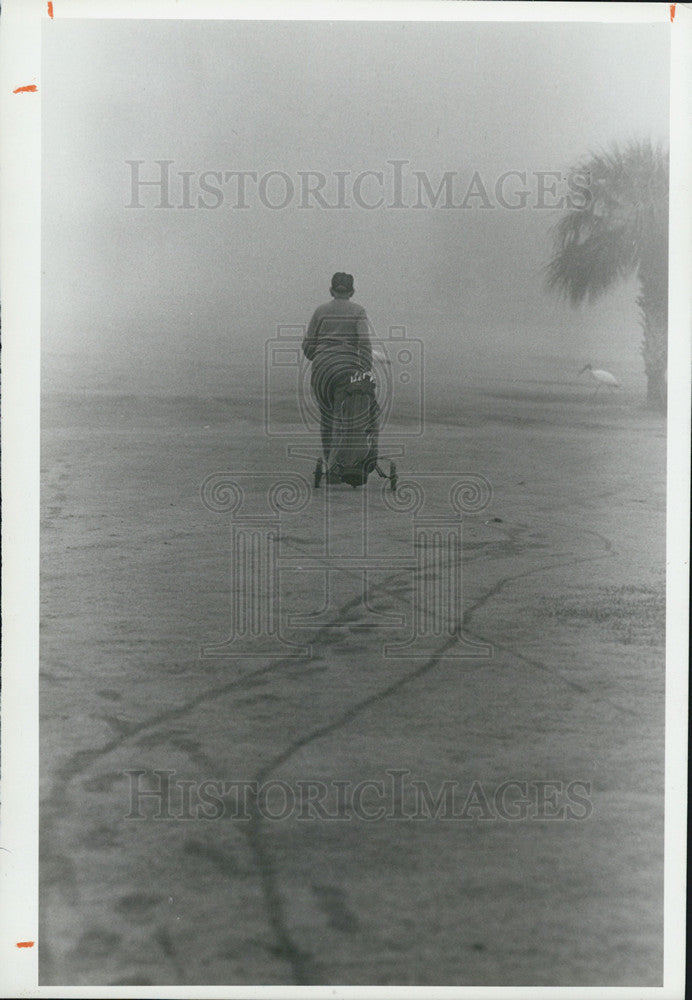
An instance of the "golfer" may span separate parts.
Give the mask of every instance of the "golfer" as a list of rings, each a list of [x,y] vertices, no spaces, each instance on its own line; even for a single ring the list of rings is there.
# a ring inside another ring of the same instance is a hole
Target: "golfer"
[[[364,308],[352,300],[354,289],[353,275],[339,272],[333,275],[330,288],[331,300],[316,309],[311,319],[302,346],[305,356],[312,362],[311,389],[320,409],[321,439],[325,462],[329,465],[329,456],[332,438],[335,392],[350,380],[350,376],[355,370],[368,371],[372,369],[372,350],[369,332],[369,322]]]

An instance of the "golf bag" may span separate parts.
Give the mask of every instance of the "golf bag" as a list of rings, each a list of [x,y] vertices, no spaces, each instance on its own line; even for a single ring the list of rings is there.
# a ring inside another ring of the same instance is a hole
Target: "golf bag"
[[[332,442],[327,466],[327,478],[329,482],[344,482],[354,487],[365,485],[369,475],[377,465],[378,456],[379,408],[376,397],[376,383],[372,372],[359,370],[352,373],[334,393]]]

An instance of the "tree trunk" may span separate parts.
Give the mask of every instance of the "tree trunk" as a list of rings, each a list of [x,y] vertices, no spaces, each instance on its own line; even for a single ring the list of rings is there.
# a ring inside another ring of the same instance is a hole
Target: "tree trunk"
[[[667,292],[667,258],[662,255],[652,267],[652,261],[642,261],[639,272],[641,290],[637,300],[640,311],[643,333],[642,352],[647,380],[647,406],[663,413],[667,411],[667,349],[668,327]]]
[[[644,325],[644,339],[642,345],[642,350],[647,380],[647,407],[665,413],[667,408],[667,344],[666,331],[649,323]]]
[[[667,388],[666,369],[661,370],[651,370],[647,371],[647,407],[665,413],[667,408]]]

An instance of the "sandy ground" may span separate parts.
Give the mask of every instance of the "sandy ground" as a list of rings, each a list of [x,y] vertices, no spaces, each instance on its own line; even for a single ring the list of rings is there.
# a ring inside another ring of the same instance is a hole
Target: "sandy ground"
[[[424,484],[420,519],[450,518],[449,490],[456,474],[475,473],[489,481],[493,493],[485,509],[462,515],[463,626],[468,642],[491,644],[491,656],[479,656],[422,614],[418,628],[429,632],[413,657],[390,649],[410,637],[419,588],[456,561],[437,558],[415,532],[414,513],[388,504],[375,477],[364,490],[309,491],[281,515],[280,634],[222,646],[234,629],[234,598],[248,582],[234,571],[232,534],[238,517],[270,515],[266,492],[283,472],[311,477],[310,460],[286,455],[286,442],[263,435],[261,403],[248,386],[219,399],[49,395],[43,403],[41,782],[41,981],[45,984],[422,984],[504,986],[660,985],[662,977],[664,510],[665,439],[663,423],[628,396],[591,400],[586,388],[497,384],[488,391],[464,390],[451,401],[431,397],[424,437],[404,442],[399,474]],[[218,817],[199,814],[201,781],[255,781],[276,796],[242,814],[231,793]],[[244,507],[234,515],[205,508],[199,488],[210,474],[241,471]],[[134,770],[142,788],[155,788],[154,770],[175,772],[169,818],[155,818],[157,800],[141,798],[131,819]],[[456,782],[459,797],[453,815],[416,814],[415,779],[437,794],[445,782]],[[323,807],[278,817],[290,792],[309,780],[330,785]],[[492,796],[509,780],[527,783],[525,817],[499,816]],[[389,781],[394,770],[406,772],[396,794],[369,786],[360,805],[339,800],[335,782]],[[536,804],[540,781],[558,782],[554,808]],[[324,577],[324,525],[341,572]],[[574,781],[587,803],[568,802],[566,787]],[[369,820],[375,809],[384,800],[389,815]],[[465,797],[473,785],[480,805],[472,809]]]

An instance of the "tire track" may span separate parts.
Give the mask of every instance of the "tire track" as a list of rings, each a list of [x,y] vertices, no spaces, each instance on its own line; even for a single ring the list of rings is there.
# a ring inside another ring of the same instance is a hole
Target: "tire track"
[[[464,626],[468,634],[479,641],[490,643],[494,648],[510,654],[535,669],[540,670],[559,680],[580,694],[593,699],[593,692],[583,685],[564,676],[560,671],[537,659],[529,657],[510,646],[505,646],[480,634],[466,629],[469,617],[500,592],[506,584],[544,571],[572,566],[614,556],[616,552],[611,541],[605,536],[593,529],[583,529],[583,533],[595,536],[603,545],[606,551],[602,555],[578,557],[565,562],[545,566],[502,578],[480,598],[468,608],[464,615]],[[618,712],[642,720],[641,714],[617,703],[602,695],[598,699],[599,704],[608,704]]]
[[[221,697],[235,690],[251,689],[256,678],[269,674],[281,668],[311,661],[311,655],[302,655],[271,661],[259,669],[212,688],[207,688],[181,704],[165,710],[136,723],[120,725],[113,739],[97,748],[75,752],[55,771],[50,795],[43,800],[42,807],[55,807],[65,804],[65,798],[70,782],[86,772],[97,761],[148,730],[162,724],[178,719],[207,701]],[[333,624],[323,627],[317,632],[315,642],[326,637],[327,631],[346,619],[347,613],[359,606],[360,598],[353,598],[340,608]]]
[[[284,955],[292,970],[295,985],[322,985],[325,978],[319,976],[319,963],[313,956],[301,949],[292,936],[279,886],[279,875],[263,832],[263,819],[257,803],[253,803],[247,833],[248,843],[260,875],[270,924],[279,944],[279,953]],[[331,735],[357,718],[362,712],[391,698],[409,684],[433,670],[445,654],[457,641],[457,635],[450,637],[421,665],[380,690],[355,703],[330,722],[314,729],[293,741],[255,773],[254,780],[260,788],[277,769],[303,748]],[[609,539],[599,536],[607,551],[601,555],[573,558],[567,561],[545,565],[501,578],[467,610],[464,621],[509,584],[538,573],[610,557],[613,553]],[[541,662],[516,653],[510,648],[494,644],[496,648],[511,653],[532,667],[546,671],[581,694],[593,698],[589,689],[570,680]],[[599,703],[606,702],[626,714],[638,716],[630,710],[600,697]],[[470,632],[464,626],[464,632],[484,642],[491,642],[486,638]],[[383,584],[372,590],[382,590]]]
[[[258,669],[220,685],[203,691],[179,705],[156,714],[136,723],[123,725],[110,741],[97,748],[75,752],[55,772],[50,795],[43,801],[42,806],[54,807],[63,802],[70,782],[88,770],[93,763],[142,733],[159,725],[179,718],[207,701],[253,684],[256,678],[272,673],[281,668],[311,661],[312,655],[288,657],[270,662]],[[560,563],[545,564],[516,574],[510,574],[500,579],[464,612],[464,621],[495,596],[509,583],[538,573],[600,559],[613,554],[611,542],[597,532],[588,530],[602,541],[607,550],[603,555],[581,557]],[[345,623],[348,613],[360,606],[361,597],[354,597],[339,609],[333,622],[318,630],[314,641],[315,645],[330,634],[330,630],[341,623]],[[407,581],[409,570],[401,570],[392,574],[379,584],[371,586],[372,592],[376,593],[393,589],[398,580]],[[577,690],[586,694],[590,693],[587,689],[577,685]],[[514,652],[510,647],[501,647],[495,642],[497,648]],[[574,684],[556,672],[557,676],[569,684]],[[491,641],[483,638],[484,643]]]
[[[258,803],[253,803],[250,809],[250,818],[247,831],[248,844],[261,877],[270,924],[279,943],[280,950],[291,967],[296,985],[323,985],[323,977],[318,976],[319,964],[309,953],[302,950],[291,936],[279,887],[279,877],[268,845],[264,842],[263,819],[259,811]],[[271,774],[301,749],[335,732],[351,722],[367,709],[387,699],[413,681],[434,669],[446,651],[457,642],[457,636],[453,635],[442,646],[419,667],[393,682],[385,688],[357,702],[331,722],[315,729],[295,740],[259,770],[253,779],[260,788]]]
[[[40,839],[39,856],[42,852],[41,845],[52,843],[55,831],[49,832],[51,826],[62,821],[69,810],[69,788],[72,781],[88,772],[93,764],[141,734],[162,724],[180,718],[206,702],[222,697],[234,691],[252,690],[257,678],[273,673],[284,667],[311,662],[311,654],[270,661],[258,670],[203,691],[179,705],[156,714],[134,724],[119,727],[111,740],[97,748],[79,751],[70,756],[56,771],[51,786],[51,791],[40,805],[40,817],[43,830]],[[273,932],[276,943],[273,954],[281,960],[288,961],[300,978],[307,978],[308,958],[300,953],[282,927],[281,920],[274,917],[280,912],[280,900],[272,898],[272,882],[264,877],[265,867],[258,867],[269,925]],[[360,606],[361,596],[356,596],[343,604],[339,609],[333,622],[317,631],[314,642],[318,643],[326,638],[335,625],[346,622],[350,612]],[[172,966],[178,982],[187,981],[179,977],[181,962],[172,945],[162,949]],[[212,763],[205,753],[184,751],[195,762]],[[394,584],[400,573],[398,571],[380,585]],[[43,934],[47,946],[48,933]],[[74,905],[79,906],[79,900],[75,898]]]
[[[307,655],[270,662],[257,670],[199,693],[182,704],[158,713],[121,730],[110,741],[98,748],[75,752],[56,772],[51,792],[41,808],[52,808],[59,818],[67,807],[67,793],[71,781],[87,772],[94,763],[146,731],[185,715],[207,701],[252,687],[256,678],[273,673],[280,668],[310,661],[312,657]],[[263,832],[263,819],[254,804],[247,830],[248,844],[260,877],[268,921],[276,942],[273,954],[289,963],[296,985],[320,984],[319,963],[297,945],[291,935],[279,887],[279,876]],[[423,663],[384,688],[353,704],[335,719],[297,738],[258,770],[255,779],[259,787],[277,769],[301,749],[343,728],[368,709],[394,696],[406,686],[434,669],[444,655],[458,640],[454,634]],[[606,553],[547,564],[501,578],[470,606],[464,617],[465,627],[467,619],[511,583],[539,573],[605,558],[613,553],[608,539],[598,536],[608,549]],[[542,663],[495,643],[495,647],[513,655],[535,669],[540,669],[554,676],[581,694],[593,698],[592,692]],[[328,637],[333,628],[346,621],[348,613],[360,605],[361,599],[360,594],[343,605],[331,623],[317,630],[315,644]],[[399,581],[408,582],[409,569],[396,572],[372,588],[373,593],[392,593]],[[616,709],[631,715],[638,714],[610,702]],[[468,634],[485,642],[491,641],[469,631]],[[599,697],[600,704],[607,700]]]

